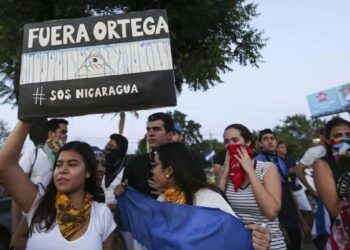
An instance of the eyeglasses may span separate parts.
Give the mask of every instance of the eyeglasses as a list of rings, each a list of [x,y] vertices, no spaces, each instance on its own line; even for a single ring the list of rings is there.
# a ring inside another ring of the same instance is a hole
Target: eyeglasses
[[[158,165],[162,165],[162,163],[158,162],[151,162],[151,165],[152,169],[156,167]]]

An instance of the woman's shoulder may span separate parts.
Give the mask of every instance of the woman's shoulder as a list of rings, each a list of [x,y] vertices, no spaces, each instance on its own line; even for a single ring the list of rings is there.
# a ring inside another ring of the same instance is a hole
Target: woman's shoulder
[[[200,188],[195,194],[195,198],[197,205],[199,205],[198,203],[210,201],[213,201],[224,200],[223,196],[219,193],[209,188]]]
[[[267,172],[271,167],[275,167],[275,165],[273,163],[269,162],[265,162],[257,160],[256,163],[256,172],[258,176],[258,177],[263,178]]]
[[[221,194],[209,188],[200,188],[195,194],[195,205],[198,206],[208,207],[213,208],[217,208],[221,210],[234,216],[236,216],[229,204],[227,202]]]
[[[95,201],[93,201],[92,206],[94,210],[95,208],[95,211],[100,212],[105,212],[109,210],[109,208],[106,203],[99,202]]]

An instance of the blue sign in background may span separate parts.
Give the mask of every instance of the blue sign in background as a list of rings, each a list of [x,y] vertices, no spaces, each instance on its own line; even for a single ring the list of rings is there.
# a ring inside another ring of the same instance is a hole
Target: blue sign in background
[[[337,87],[337,91],[338,97],[343,108],[346,110],[350,108],[350,82],[339,87]]]
[[[332,88],[326,90],[315,93],[307,96],[307,99],[312,117],[315,118],[322,116],[328,115],[341,112],[344,111],[343,105],[342,104],[339,98],[339,96],[336,88]]]

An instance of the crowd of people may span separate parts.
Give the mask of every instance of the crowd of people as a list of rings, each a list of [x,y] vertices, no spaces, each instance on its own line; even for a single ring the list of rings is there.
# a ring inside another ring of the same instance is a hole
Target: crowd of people
[[[111,134],[103,150],[80,141],[67,142],[69,123],[64,119],[42,119],[31,122],[19,121],[9,136],[0,152],[0,177],[6,190],[13,200],[11,215],[12,219],[11,249],[125,249],[125,245],[118,226],[118,197],[123,197],[126,185],[160,202],[167,202],[185,205],[214,208],[240,219],[251,233],[251,247],[255,249],[301,249],[302,241],[312,239],[316,249],[350,249],[350,202],[350,122],[338,117],[332,118],[320,132],[321,140],[320,145],[310,148],[297,163],[288,153],[286,142],[279,141],[272,129],[262,129],[256,141],[248,128],[241,124],[230,124],[223,132],[224,150],[215,156],[213,167],[217,182],[213,185],[208,182],[197,152],[190,151],[183,142],[183,130],[167,113],[154,113],[147,118],[146,133],[149,152],[127,159],[128,139],[120,134]],[[36,148],[21,155],[23,145],[28,133]],[[322,232],[319,228],[318,223],[320,219],[330,221]],[[313,177],[304,175],[307,168],[313,168]],[[315,200],[315,204],[310,203],[310,199]]]

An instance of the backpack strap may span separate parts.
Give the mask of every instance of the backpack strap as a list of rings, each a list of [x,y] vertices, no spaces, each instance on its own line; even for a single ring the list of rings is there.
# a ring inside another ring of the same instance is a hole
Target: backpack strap
[[[30,178],[33,170],[33,168],[37,158],[39,147],[37,147],[39,146],[35,147],[35,155],[34,160],[31,166],[30,171],[28,175],[29,179]]]

